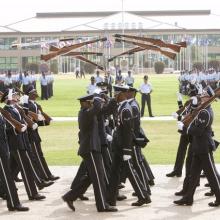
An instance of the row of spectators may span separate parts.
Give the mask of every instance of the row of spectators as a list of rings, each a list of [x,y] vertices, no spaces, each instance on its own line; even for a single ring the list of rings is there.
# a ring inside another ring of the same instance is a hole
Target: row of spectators
[[[43,100],[47,100],[51,97],[53,96],[53,86],[54,78],[52,72],[44,73],[42,73],[38,79],[37,75],[33,72],[31,71],[17,72],[11,72],[10,70],[6,72],[0,72],[0,91],[3,92],[7,89],[10,88],[14,88],[16,87],[20,89],[25,93],[26,93],[28,87],[32,85],[35,89],[37,81],[39,81],[41,86],[41,99]]]
[[[196,85],[198,88],[203,86],[202,85],[210,85],[212,88],[213,89],[219,88],[220,86],[220,71],[214,70],[216,69],[211,68],[211,69],[200,71],[195,70],[189,71],[188,70],[182,71],[179,77],[179,92],[185,95],[188,93],[188,85],[191,84]]]

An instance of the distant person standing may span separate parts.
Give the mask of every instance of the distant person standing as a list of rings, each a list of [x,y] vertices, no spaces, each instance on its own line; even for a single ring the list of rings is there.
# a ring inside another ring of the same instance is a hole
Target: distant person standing
[[[126,78],[125,79],[125,84],[131,87],[133,87],[134,82],[134,78],[135,77],[131,76],[131,71],[128,71],[128,74]]]
[[[23,88],[22,88],[24,93],[26,93],[27,89],[29,86],[30,82],[30,78],[28,72],[24,71],[24,75],[22,79]]]
[[[44,99],[48,100],[48,81],[44,72],[42,72],[42,75],[40,77],[41,91],[41,100],[45,100]]]
[[[144,83],[140,86],[140,91],[142,95],[141,108],[141,117],[145,116],[144,115],[145,105],[146,101],[147,103],[149,115],[149,117],[154,117],[152,113],[151,104],[151,94],[153,90],[152,91],[152,86],[149,82],[148,84],[148,77],[146,74],[143,79],[144,79]]]
[[[103,82],[103,78],[100,76],[100,72],[98,70],[96,71],[95,82],[96,84],[102,82]]]
[[[87,94],[93,94],[96,89],[97,89],[95,81],[95,77],[93,75],[90,80],[91,80],[91,82],[87,87]]]
[[[122,85],[124,82],[124,77],[122,75],[121,69],[120,71],[119,69],[117,74],[116,72],[116,76],[115,83],[117,85]]]
[[[111,75],[111,72],[109,71],[107,71],[107,73],[105,77],[105,81],[104,79],[105,83],[107,83],[107,90],[111,98],[112,96],[112,84],[114,83],[114,79]]]
[[[75,73],[77,79],[79,77],[80,69],[79,67],[76,67],[76,70]]]

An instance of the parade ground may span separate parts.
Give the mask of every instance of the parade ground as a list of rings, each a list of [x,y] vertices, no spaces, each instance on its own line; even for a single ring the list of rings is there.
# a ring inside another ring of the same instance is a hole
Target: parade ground
[[[76,173],[78,166],[55,166],[51,167],[52,172],[62,178],[56,182],[56,183],[47,189],[44,189],[40,192],[47,197],[45,201],[28,201],[24,188],[23,183],[19,183],[18,187],[20,191],[18,191],[22,204],[29,206],[30,211],[26,213],[8,212],[4,201],[0,199],[0,219],[5,220],[42,220],[46,219],[63,220],[75,219],[80,220],[89,220],[87,219],[96,220],[140,220],[144,219],[151,220],[194,220],[207,219],[218,220],[220,215],[220,208],[212,208],[208,206],[208,203],[214,200],[214,196],[210,198],[203,195],[210,189],[204,187],[206,181],[203,177],[201,180],[200,187],[198,187],[195,194],[193,206],[177,206],[173,204],[173,200],[177,200],[179,197],[174,196],[174,192],[178,191],[182,185],[183,178],[168,178],[164,175],[173,169],[171,165],[153,165],[152,168],[155,175],[155,186],[152,187],[152,203],[141,207],[132,207],[131,203],[137,200],[136,198],[131,196],[133,191],[129,182],[126,183],[126,188],[120,191],[127,196],[127,200],[117,203],[118,212],[114,213],[98,213],[96,210],[92,186],[85,195],[89,197],[89,201],[77,201],[74,203],[76,211],[72,212],[61,199],[61,196],[68,190],[72,180]]]

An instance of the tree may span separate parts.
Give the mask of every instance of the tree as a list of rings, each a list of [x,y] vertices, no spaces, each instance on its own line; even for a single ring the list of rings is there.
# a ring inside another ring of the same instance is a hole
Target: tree
[[[154,69],[157,74],[162,74],[164,70],[165,66],[165,64],[163,62],[159,61],[158,61],[154,63]]]
[[[84,70],[85,72],[90,74],[94,73],[94,72],[96,68],[94,65],[87,63],[85,63],[84,66]]]
[[[57,61],[54,60],[50,65],[50,71],[54,73],[54,74],[58,74],[58,65]]]
[[[195,62],[192,67],[194,68],[192,69],[197,69],[198,71],[202,71],[204,67],[202,63],[200,62]]]
[[[215,68],[213,69],[218,70],[220,67],[220,62],[217,60],[210,60],[208,63],[208,68]]]
[[[39,65],[36,63],[28,63],[25,65],[25,68],[26,70],[35,71],[33,72],[38,73],[39,69]]]

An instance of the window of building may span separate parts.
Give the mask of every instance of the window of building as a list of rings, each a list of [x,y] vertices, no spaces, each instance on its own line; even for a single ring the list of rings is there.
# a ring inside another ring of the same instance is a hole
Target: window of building
[[[18,70],[18,58],[16,57],[0,57],[0,69],[1,71],[6,70]]]
[[[11,45],[16,42],[17,42],[17,38],[0,38],[0,50],[14,50],[18,49],[14,47],[12,49]]]

